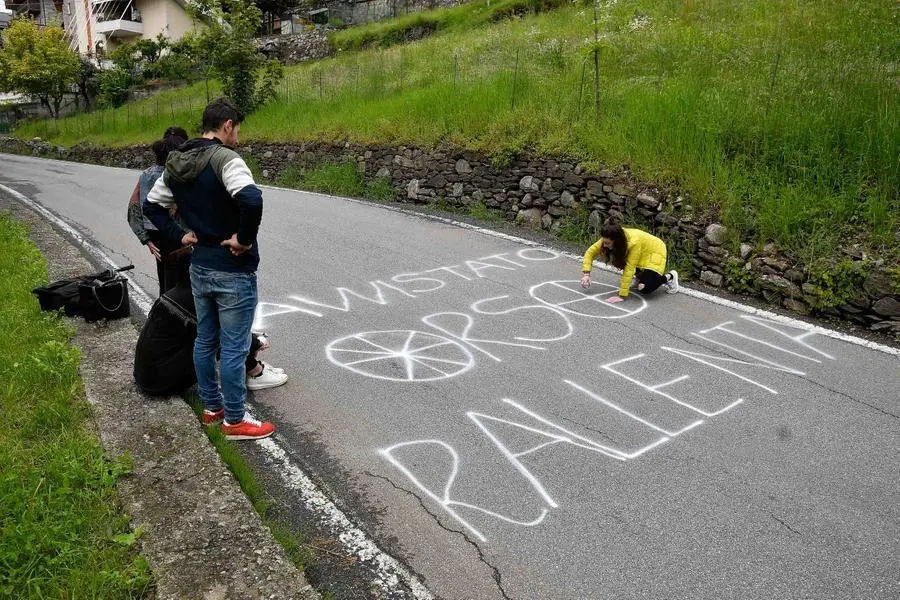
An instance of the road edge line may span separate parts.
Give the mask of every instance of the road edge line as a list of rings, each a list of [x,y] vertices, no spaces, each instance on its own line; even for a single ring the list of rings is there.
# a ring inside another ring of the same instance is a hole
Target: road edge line
[[[372,565],[377,578],[375,582],[385,591],[390,591],[389,586],[400,580],[410,589],[415,600],[434,600],[434,596],[421,581],[395,558],[382,550],[334,504],[302,470],[291,461],[288,452],[273,439],[257,440],[257,446],[266,452],[268,461],[273,464],[282,463],[278,470],[281,478],[291,488],[299,491],[305,505],[313,512],[320,513],[321,523],[334,533],[348,552],[364,562]],[[83,249],[102,264],[115,270],[118,266],[112,258],[92,243],[64,220],[33,200],[1,183],[0,189],[47,219],[66,233]],[[138,297],[133,300],[146,317],[153,303],[149,296],[132,278],[128,277],[129,285]]]

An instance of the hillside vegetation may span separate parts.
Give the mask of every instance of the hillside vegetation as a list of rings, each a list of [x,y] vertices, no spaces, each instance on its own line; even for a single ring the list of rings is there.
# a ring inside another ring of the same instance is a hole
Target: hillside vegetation
[[[677,188],[693,196],[695,205],[710,207],[743,238],[774,241],[812,263],[844,243],[860,241],[880,255],[896,261],[900,244],[900,101],[900,8],[882,0],[605,0],[600,3],[599,114],[595,113],[592,5],[577,2],[553,11],[508,18],[524,11],[551,7],[533,2],[477,3],[342,31],[331,40],[340,50],[335,58],[288,68],[277,100],[253,114],[243,129],[248,140],[348,140],[361,143],[434,145],[444,142],[486,153],[502,164],[518,152],[569,156],[597,167],[627,165],[639,179]],[[20,130],[21,136],[38,136],[65,144],[86,141],[115,145],[150,141],[170,123],[195,124],[208,91],[201,84],[111,111],[34,124]],[[417,42],[401,44],[415,28],[431,35]]]

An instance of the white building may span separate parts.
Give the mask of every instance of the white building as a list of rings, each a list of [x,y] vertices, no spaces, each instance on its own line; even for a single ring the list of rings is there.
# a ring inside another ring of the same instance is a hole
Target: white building
[[[0,0],[0,29],[6,27],[12,19],[13,15],[12,11],[8,9],[5,4],[5,0]]]
[[[94,54],[99,49],[107,51],[124,42],[141,38],[152,39],[162,34],[171,41],[176,41],[194,27],[191,17],[186,13],[183,0],[63,0],[63,24],[73,48],[84,54]]]

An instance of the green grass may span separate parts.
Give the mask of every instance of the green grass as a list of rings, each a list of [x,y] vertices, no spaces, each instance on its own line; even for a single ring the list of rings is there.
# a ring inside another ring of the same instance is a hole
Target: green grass
[[[300,178],[300,187],[307,190],[329,194],[356,197],[361,196],[364,190],[363,180],[356,166],[350,162],[338,163],[325,162],[305,171]]]
[[[500,211],[490,209],[483,203],[479,201],[474,201],[468,206],[467,211],[470,216],[482,221],[493,222],[503,221],[504,217]]]
[[[350,197],[363,198],[378,201],[391,201],[397,196],[389,180],[380,177],[367,183],[355,164],[348,162],[341,163],[325,162],[305,169],[295,164],[290,164],[283,169],[277,180],[279,186],[303,190]]]
[[[141,531],[131,532],[126,518],[120,514],[115,481],[131,469],[128,458],[109,459],[91,428],[90,408],[84,396],[78,371],[80,352],[69,345],[72,332],[57,314],[41,313],[36,300],[29,291],[47,279],[46,264],[37,249],[27,240],[25,227],[0,212],[0,302],[4,308],[0,313],[0,409],[5,427],[0,439],[0,598],[31,599],[70,598],[116,599],[153,597],[149,566],[132,548]]]
[[[329,40],[334,48],[339,51],[373,48],[386,48],[439,32],[465,32],[504,19],[531,13],[546,12],[566,4],[566,0],[477,0],[454,7],[429,10],[411,13],[395,18],[375,22],[334,32],[329,35]]]
[[[771,240],[807,261],[830,255],[847,240],[863,243],[874,254],[895,262],[900,254],[900,90],[897,86],[900,46],[896,37],[900,16],[894,4],[880,0],[617,0],[603,0],[601,14],[599,115],[594,114],[592,8],[580,2],[557,11],[496,22],[475,15],[488,7],[480,3],[448,10],[434,35],[418,42],[365,51],[342,51],[334,58],[288,68],[278,99],[250,117],[242,130],[250,140],[345,140],[363,144],[436,146],[443,143],[483,152],[502,164],[520,152],[568,156],[592,166],[625,164],[640,179],[679,189],[697,210],[710,209],[742,238],[759,243]],[[200,84],[160,98],[162,105],[173,104],[174,117],[157,118],[153,99],[117,111],[33,124],[19,130],[22,137],[41,136],[65,144],[88,140],[104,143],[148,142],[171,121],[195,122],[206,93]],[[433,18],[413,15],[339,33],[347,39],[406,26],[404,19]],[[179,113],[178,100],[195,108]]]
[[[561,220],[558,235],[560,239],[568,243],[580,245],[591,244],[598,239],[599,233],[599,228],[591,226],[589,219],[590,211],[583,205],[579,205],[574,214],[565,217]]]
[[[266,526],[269,528],[275,538],[285,550],[287,556],[301,571],[314,560],[314,556],[298,535],[271,516],[270,511],[274,501],[258,482],[251,466],[241,455],[238,444],[227,439],[216,424],[205,427],[207,436],[235,478]],[[185,399],[200,420],[204,408],[194,389],[185,395]]]

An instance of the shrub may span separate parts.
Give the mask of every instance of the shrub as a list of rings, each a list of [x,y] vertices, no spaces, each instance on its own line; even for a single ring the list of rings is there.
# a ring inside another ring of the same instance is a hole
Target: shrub
[[[817,309],[832,308],[845,303],[861,294],[862,286],[868,274],[870,266],[868,261],[856,261],[848,258],[833,264],[821,263],[814,265],[811,271],[810,282],[816,290],[808,299],[811,306]]]
[[[737,294],[750,294],[755,292],[757,288],[757,279],[751,270],[746,268],[746,264],[741,261],[733,261],[729,260],[725,265],[723,274],[726,288],[730,291]]]
[[[101,106],[106,107],[117,107],[122,105],[128,100],[128,91],[133,82],[133,78],[131,74],[123,68],[118,66],[103,71],[99,74],[100,88],[100,93],[98,99]]]

